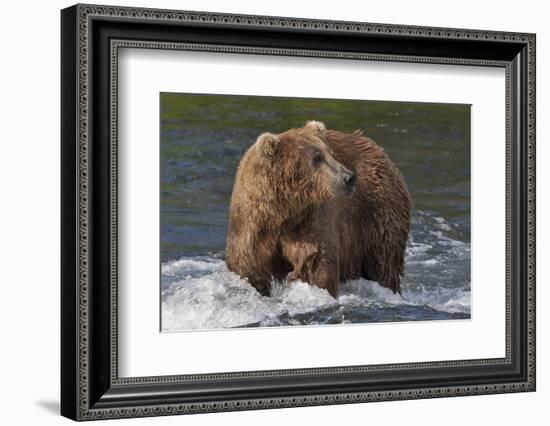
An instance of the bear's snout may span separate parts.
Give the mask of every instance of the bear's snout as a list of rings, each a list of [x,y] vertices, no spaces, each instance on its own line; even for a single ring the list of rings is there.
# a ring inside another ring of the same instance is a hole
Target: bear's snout
[[[340,195],[349,195],[354,192],[357,180],[357,175],[342,165],[339,169],[337,184],[338,188],[337,192]]]
[[[356,174],[352,172],[350,172],[344,175],[344,182],[349,186],[355,186],[356,180]]]
[[[355,189],[356,186],[357,176],[354,172],[348,171],[347,170],[344,174],[343,178],[344,184],[344,189],[345,195],[349,195],[353,193]]]

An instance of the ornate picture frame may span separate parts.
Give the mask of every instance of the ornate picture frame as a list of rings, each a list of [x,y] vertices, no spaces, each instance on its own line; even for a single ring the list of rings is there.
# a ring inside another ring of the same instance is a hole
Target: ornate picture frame
[[[88,5],[77,5],[61,11],[62,92],[61,151],[62,169],[61,396],[61,414],[74,420],[85,420],[257,409],[531,391],[535,390],[535,34],[346,22]],[[499,358],[369,365],[140,377],[119,377],[117,268],[118,250],[117,122],[118,50],[122,48],[177,50],[414,63],[491,66],[506,70],[506,199],[506,313],[505,357]]]

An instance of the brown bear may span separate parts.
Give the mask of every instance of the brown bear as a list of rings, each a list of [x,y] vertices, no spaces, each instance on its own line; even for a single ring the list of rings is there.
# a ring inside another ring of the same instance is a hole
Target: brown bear
[[[272,281],[300,280],[327,290],[333,297],[337,297],[341,282],[361,277],[374,281],[396,292],[401,292],[400,281],[404,271],[404,259],[410,224],[411,199],[403,177],[381,147],[358,131],[350,134],[326,129],[323,123],[309,120],[303,128],[295,128],[280,134],[263,133],[242,157],[237,170],[231,201],[226,251],[227,268],[244,278],[263,295],[269,295]]]

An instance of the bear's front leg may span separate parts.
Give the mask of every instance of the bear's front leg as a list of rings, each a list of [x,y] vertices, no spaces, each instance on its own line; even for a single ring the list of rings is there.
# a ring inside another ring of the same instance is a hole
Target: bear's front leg
[[[271,293],[271,279],[265,278],[261,278],[257,276],[255,277],[247,277],[249,284],[253,286],[262,296],[266,296],[269,297]]]
[[[332,297],[337,298],[338,296],[340,284],[339,277],[339,269],[338,264],[335,260],[328,256],[320,255],[311,267],[309,274],[309,283],[318,287],[326,289]]]

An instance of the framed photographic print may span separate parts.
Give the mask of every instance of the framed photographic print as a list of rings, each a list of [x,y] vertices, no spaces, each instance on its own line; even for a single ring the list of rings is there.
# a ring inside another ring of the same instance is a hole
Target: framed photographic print
[[[62,89],[62,342],[61,413],[74,420],[132,417],[528,391],[535,391],[535,34],[531,34],[86,5],[77,5],[61,11]]]

